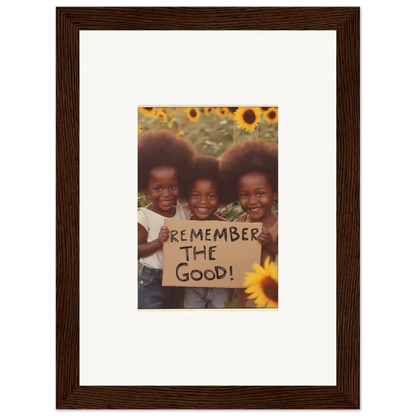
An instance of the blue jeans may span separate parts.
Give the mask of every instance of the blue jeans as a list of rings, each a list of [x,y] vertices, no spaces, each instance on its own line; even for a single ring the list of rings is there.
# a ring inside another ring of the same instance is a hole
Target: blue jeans
[[[146,266],[143,266],[139,273],[138,284],[138,309],[153,309],[168,308],[172,309],[177,308],[183,308],[183,295],[184,291],[183,288],[176,287],[162,286],[162,277],[163,271],[158,269],[153,269]]]
[[[230,289],[226,288],[189,288],[185,288],[184,303],[184,308],[196,309],[201,308],[224,308],[226,303],[230,301],[229,297],[230,295]]]

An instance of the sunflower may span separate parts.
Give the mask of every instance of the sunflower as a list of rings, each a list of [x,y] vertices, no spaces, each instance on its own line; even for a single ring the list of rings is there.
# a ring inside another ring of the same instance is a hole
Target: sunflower
[[[159,112],[158,110],[154,116],[156,118],[157,118],[161,117],[163,122],[166,122],[167,120],[167,115],[165,111],[163,110],[159,110]]]
[[[138,125],[138,134],[142,133],[143,131],[140,125]]]
[[[184,131],[182,130],[178,132],[178,136],[184,137]]]
[[[149,117],[153,117],[154,116],[156,112],[156,108],[146,107],[140,107],[139,110],[141,113]]]
[[[204,107],[204,112],[205,116],[209,117],[211,112],[212,110],[213,112],[213,108],[211,107]]]
[[[254,263],[252,267],[256,273],[250,272],[246,272],[244,286],[248,286],[244,293],[249,294],[248,299],[255,299],[254,302],[258,307],[278,307],[278,272],[277,265],[271,262],[270,261],[270,256],[265,260],[264,268],[257,263]]]
[[[226,107],[216,107],[215,110],[216,114],[221,117],[224,117],[228,112],[228,108]]]
[[[266,111],[263,115],[264,118],[271,124],[278,122],[278,109],[276,108],[270,108],[270,109]]]
[[[238,108],[239,107],[227,107],[228,111],[227,115],[229,116],[227,117],[231,117],[230,118],[235,120],[236,119],[235,117],[235,113]]]
[[[176,118],[172,118],[169,123],[169,127],[172,129],[176,130],[176,132],[179,128],[179,122]]]
[[[199,109],[194,107],[192,107],[187,109],[187,117],[188,117],[190,121],[195,122],[199,119],[201,113]]]
[[[260,119],[260,115],[261,109],[252,107],[248,108],[244,108],[240,107],[235,113],[235,118],[240,126],[248,131],[253,131],[257,124]]]

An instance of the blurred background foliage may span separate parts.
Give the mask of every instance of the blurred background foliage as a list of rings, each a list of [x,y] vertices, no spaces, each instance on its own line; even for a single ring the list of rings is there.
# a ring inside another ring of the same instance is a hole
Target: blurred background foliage
[[[201,154],[214,156],[220,158],[222,154],[230,145],[247,140],[260,139],[278,144],[278,107],[166,107],[139,107],[138,112],[138,134],[151,130],[169,129],[190,141],[197,152]],[[230,222],[243,213],[238,201],[218,208]],[[138,206],[143,208],[151,202],[145,194],[138,194]],[[276,214],[278,207],[273,207]]]

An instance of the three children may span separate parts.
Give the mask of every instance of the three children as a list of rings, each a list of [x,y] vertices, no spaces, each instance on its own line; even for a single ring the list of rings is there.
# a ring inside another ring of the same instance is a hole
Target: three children
[[[278,252],[277,239],[278,234],[277,217],[272,210],[273,203],[277,201],[278,183],[278,157],[277,146],[262,140],[249,140],[232,146],[224,152],[220,161],[211,156],[197,155],[187,140],[176,136],[168,130],[143,133],[139,138],[139,191],[143,191],[148,195],[151,202],[146,208],[140,208],[138,216],[138,253],[142,268],[139,273],[138,294],[138,308],[223,308],[230,299],[231,289],[215,288],[185,288],[185,295],[182,288],[161,286],[163,267],[163,243],[169,238],[169,230],[164,225],[164,218],[207,221],[205,220],[227,221],[216,213],[219,204],[238,200],[245,213],[235,220],[239,222],[263,222],[263,229],[257,240],[262,244],[261,259],[262,266],[269,255],[274,260]],[[243,289],[238,289],[237,294],[237,303],[239,307],[247,307],[256,306],[248,301]],[[178,204],[179,196],[185,194],[188,200],[188,208]]]

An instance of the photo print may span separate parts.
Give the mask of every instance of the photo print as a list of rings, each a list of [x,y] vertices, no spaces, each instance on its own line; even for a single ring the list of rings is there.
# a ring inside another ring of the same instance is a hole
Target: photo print
[[[278,308],[278,107],[254,107],[138,107],[138,259],[139,263],[138,288],[138,309]]]

